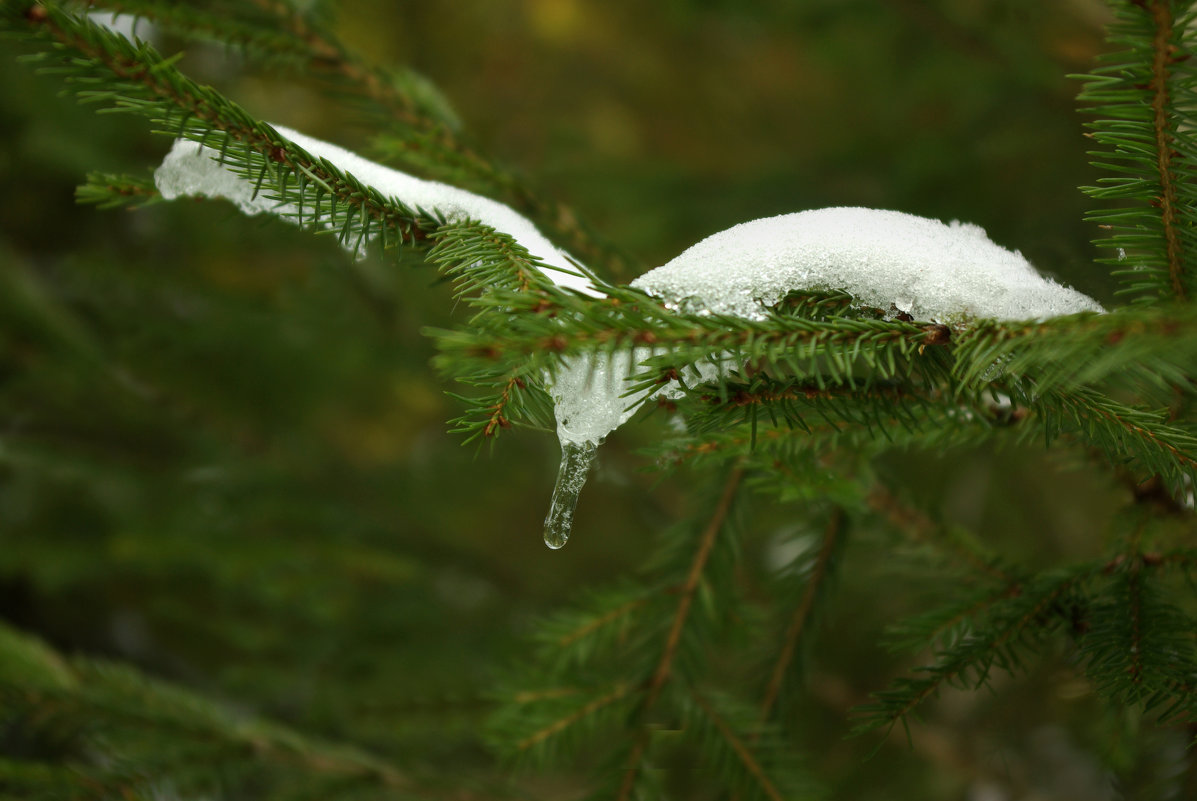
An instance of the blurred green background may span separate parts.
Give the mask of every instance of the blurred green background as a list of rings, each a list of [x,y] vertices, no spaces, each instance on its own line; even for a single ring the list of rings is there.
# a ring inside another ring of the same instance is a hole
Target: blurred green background
[[[492,761],[479,736],[494,675],[519,660],[530,622],[592,588],[634,575],[656,530],[685,513],[686,474],[659,483],[635,449],[658,433],[656,419],[613,436],[582,499],[573,541],[552,553],[539,540],[558,448],[550,434],[507,433],[492,455],[461,447],[444,423],[460,411],[428,364],[433,351],[421,328],[455,321],[448,288],[418,260],[350,262],[334,243],[209,202],[164,204],[136,211],[98,211],[72,202],[87,170],[144,173],[170,146],[137,119],[95,115],[59,94],[59,83],[15,64],[16,46],[5,44],[0,91],[0,616],[69,652],[107,655],[303,729],[377,750],[416,772],[479,784],[477,799],[493,797],[495,777],[514,797],[575,798],[583,781],[568,771],[511,775]],[[1047,273],[1109,303],[1111,283],[1096,266],[1079,185],[1092,182],[1073,79],[1101,51],[1106,9],[1098,0],[762,0],[387,2],[343,1],[337,30],[374,63],[411,65],[443,90],[474,140],[648,267],[663,263],[700,238],[748,219],[827,205],[862,205],[977,223]],[[1124,722],[1099,713],[1062,664],[1043,665],[1018,684],[1000,680],[997,694],[946,696],[929,713],[910,750],[899,736],[866,763],[875,740],[845,740],[847,710],[909,666],[872,643],[897,614],[918,609],[923,587],[908,578],[849,568],[811,669],[810,746],[837,799],[1105,799],[1100,767],[1132,756],[1086,749]],[[1106,521],[1122,499],[1104,477],[1035,449],[900,455],[878,469],[934,516],[967,525],[1001,552],[1039,564],[1098,552]],[[260,70],[233,52],[145,30],[166,53],[185,46],[184,71],[217,86],[256,115],[356,149],[373,133],[331,99],[293,77]],[[753,516],[755,558],[765,558],[770,533],[803,527],[802,507],[760,504]],[[864,535],[852,549],[879,547]]]

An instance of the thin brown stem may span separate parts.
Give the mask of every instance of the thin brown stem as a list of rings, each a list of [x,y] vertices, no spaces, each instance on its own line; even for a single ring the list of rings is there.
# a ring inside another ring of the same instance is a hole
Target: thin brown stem
[[[817,595],[829,572],[830,565],[844,522],[844,513],[837,506],[825,530],[821,546],[799,604],[795,610],[785,635],[782,648],[771,675],[762,704],[761,721],[768,720],[779,695],[794,654],[808,623]]]
[[[938,534],[940,527],[919,511],[904,503],[885,487],[879,484],[871,488],[866,501],[872,509],[884,516],[897,531],[916,543],[929,544],[947,552],[959,562],[980,573],[988,575],[1009,585],[1016,584],[1016,578],[961,542]]]
[[[737,467],[729,476],[711,519],[700,537],[697,551],[693,560],[685,582],[679,592],[678,605],[658,663],[646,687],[645,698],[641,706],[641,715],[647,714],[655,704],[670,676],[675,655],[702,575],[719,532],[722,528],[743,475],[743,470]],[[624,777],[617,795],[617,801],[627,801],[634,787],[640,764],[648,745],[648,731],[644,729],[637,738],[625,766]]]
[[[615,686],[612,691],[586,704],[572,713],[535,732],[519,742],[516,747],[518,751],[524,751],[566,729],[577,722],[605,707],[620,700],[628,694],[633,686],[621,683]]]
[[[557,643],[558,648],[564,648],[568,646],[608,624],[632,612],[647,603],[647,598],[638,598],[625,603],[594,619],[567,634],[559,639]]]
[[[696,693],[691,693],[691,697],[713,723],[716,729],[732,749],[737,758],[754,778],[767,797],[772,801],[785,801],[745,744],[716,712],[702,696]]]
[[[1157,163],[1161,193],[1158,199],[1172,289],[1178,299],[1185,299],[1187,294],[1184,282],[1184,260],[1178,224],[1178,203],[1174,160],[1177,154],[1174,149],[1169,90],[1170,67],[1174,63],[1175,49],[1172,43],[1174,21],[1170,2],[1166,0],[1153,0],[1149,9],[1156,28],[1153,44],[1154,54],[1151,79],[1153,122]]]
[[[649,683],[643,708],[645,712],[652,708],[659,696],[671,673],[674,658],[701,578],[717,536],[723,525],[743,475],[743,469],[736,468],[729,476],[715,511],[700,539],[699,545],[686,580],[681,590],[677,608],[661,657]]]

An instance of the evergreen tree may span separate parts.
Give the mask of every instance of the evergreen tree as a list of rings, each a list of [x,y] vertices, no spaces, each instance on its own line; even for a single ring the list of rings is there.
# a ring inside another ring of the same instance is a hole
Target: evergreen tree
[[[4,2],[0,25],[9,49],[95,110],[134,116],[88,133],[64,104],[42,109],[57,139],[96,139],[77,159],[107,165],[103,140],[154,133],[203,145],[238,182],[244,203],[276,206],[293,227],[243,218],[220,201],[169,205],[149,172],[91,172],[76,194],[80,202],[131,211],[113,236],[99,211],[70,256],[44,257],[45,243],[9,234],[0,292],[0,537],[0,789],[11,798],[948,798],[1018,784],[1060,797],[1197,798],[1197,598],[1194,594],[1195,367],[1193,124],[1197,19],[1188,1],[1115,0],[1109,30],[1113,48],[1085,79],[1081,100],[1100,176],[1087,192],[1118,294],[1108,310],[1017,321],[968,317],[928,320],[862,304],[842,288],[792,291],[756,320],[673,305],[625,284],[642,267],[472,143],[445,97],[417,72],[374,67],[337,38],[332,3],[287,1]],[[628,396],[670,385],[677,391],[644,402],[638,423],[652,434],[636,462],[663,474],[657,489],[639,483],[598,525],[580,509],[579,538],[638,524],[645,528],[583,558],[622,564],[567,603],[559,595],[580,573],[532,574],[507,535],[533,540],[523,498],[547,477],[542,435],[554,428],[552,390],[570,366],[636,352]],[[113,13],[152,27],[161,44],[218,42],[239,67],[325,93],[374,138],[371,153],[400,170],[505,202],[572,254],[600,292],[571,291],[517,232],[391,193],[194,78],[191,65],[111,23]],[[962,525],[935,500],[946,472],[1035,470],[1002,483],[1004,528]],[[891,5],[984,58],[1002,57],[938,6]],[[490,454],[436,447],[423,422],[449,409],[458,441],[496,446]],[[1052,507],[1015,514],[1036,485]],[[424,369],[430,360],[453,395],[440,399]],[[1103,528],[1059,536],[1073,516]]]

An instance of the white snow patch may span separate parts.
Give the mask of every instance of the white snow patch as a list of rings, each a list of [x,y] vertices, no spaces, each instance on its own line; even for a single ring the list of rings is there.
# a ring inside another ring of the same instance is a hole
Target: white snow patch
[[[318,159],[323,158],[364,184],[413,208],[441,214],[451,222],[474,219],[511,236],[549,269],[548,276],[558,285],[594,296],[599,294],[566,253],[556,247],[527,219],[506,205],[450,185],[421,179],[368,160],[343,148],[315,139],[281,126],[274,126],[276,131]],[[277,189],[270,184],[269,176],[255,199],[254,184],[219,162],[219,151],[179,138],[155,174],[156,187],[165,199],[195,195],[231,199],[245,214],[273,213],[291,222],[298,222],[298,207],[272,199]]]
[[[843,290],[851,294],[859,305],[903,312],[917,319],[947,323],[975,317],[1009,320],[1038,319],[1085,311],[1103,311],[1095,300],[1039,275],[1021,254],[998,246],[977,225],[955,222],[949,224],[900,212],[859,208],[824,208],[751,221],[733,227],[702,240],[665,265],[642,275],[631,284],[688,313],[705,312],[762,320],[766,309],[794,290]]]

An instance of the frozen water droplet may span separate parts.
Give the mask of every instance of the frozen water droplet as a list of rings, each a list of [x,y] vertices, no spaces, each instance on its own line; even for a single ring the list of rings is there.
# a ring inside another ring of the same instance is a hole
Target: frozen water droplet
[[[597,450],[597,445],[590,442],[563,442],[561,462],[544,527],[544,542],[550,549],[558,549],[564,546],[570,535],[574,513],[580,493]]]

